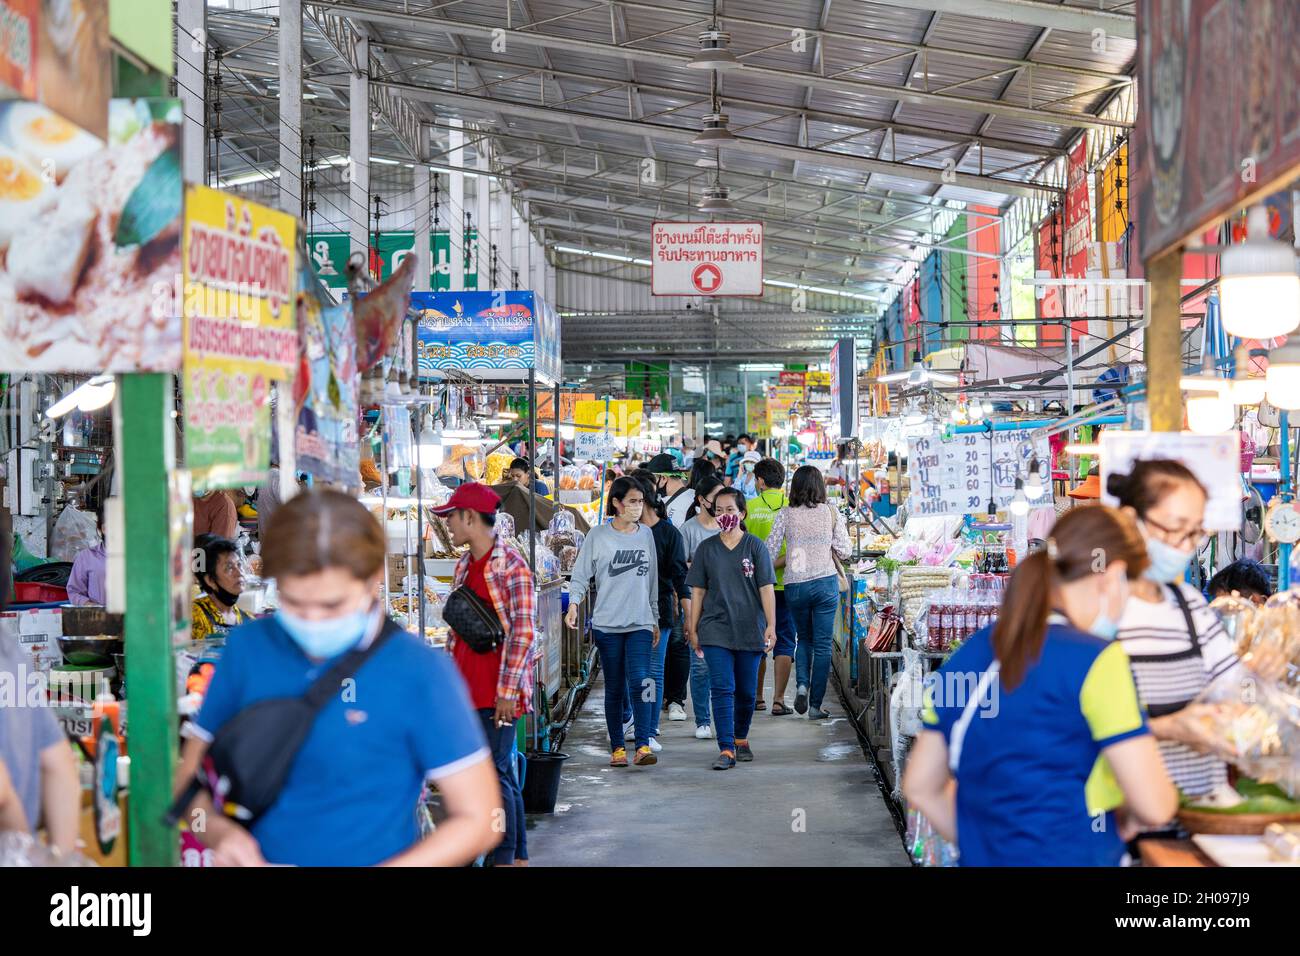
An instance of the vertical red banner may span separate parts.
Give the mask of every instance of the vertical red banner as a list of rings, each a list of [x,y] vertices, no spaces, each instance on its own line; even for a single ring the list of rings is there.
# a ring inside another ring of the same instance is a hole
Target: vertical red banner
[[[1086,279],[1088,246],[1092,239],[1092,219],[1088,185],[1086,137],[1081,138],[1069,155],[1064,215],[1063,246],[1063,260],[1064,276],[1073,279]],[[1063,288],[1063,302],[1066,314],[1072,319],[1088,316],[1088,289],[1082,285],[1068,285]],[[1087,322],[1072,322],[1073,336],[1077,341],[1087,330]]]
[[[971,206],[967,208],[967,227],[974,230],[968,238],[968,250],[984,254],[974,258],[968,266],[968,314],[970,319],[981,324],[973,328],[970,339],[1000,340],[1002,327],[996,323],[1001,317],[999,307],[1000,280],[1001,230],[1001,222],[988,217],[997,214],[997,210],[991,207]]]

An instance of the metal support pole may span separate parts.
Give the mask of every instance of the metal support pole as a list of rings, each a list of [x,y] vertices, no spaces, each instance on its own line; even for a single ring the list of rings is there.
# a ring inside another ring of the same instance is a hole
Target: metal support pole
[[[206,50],[206,0],[177,0],[177,60],[176,77],[178,93],[182,106],[181,155],[183,178],[188,183],[206,183],[206,167],[207,151],[205,137],[206,99],[205,64]]]
[[[413,287],[414,291],[432,291],[431,202],[431,187],[432,173],[427,165],[420,163],[414,168],[414,199],[415,203],[414,242],[414,254],[417,258],[416,273]],[[419,355],[413,344],[413,355]]]
[[[536,575],[536,495],[532,480],[532,466],[536,461],[536,430],[537,412],[536,373],[535,368],[530,368],[528,393],[529,399],[529,439],[528,458],[530,465],[530,476],[528,484],[529,518],[529,556],[530,568]]]
[[[552,484],[555,503],[559,506],[559,473],[561,466],[561,438],[560,431],[561,415],[560,411],[561,399],[561,386],[558,381],[554,387],[553,410],[554,415],[553,446],[554,469]]]
[[[456,169],[449,173],[450,210],[448,215],[450,272],[448,290],[462,292],[465,288],[465,206],[464,173],[458,170],[463,164],[464,133],[460,119],[451,119],[448,128],[449,147],[447,162]]]
[[[485,137],[476,143],[476,165],[482,172],[476,179],[476,205],[475,220],[477,228],[476,240],[478,271],[477,289],[487,289],[496,287],[491,283],[489,263],[490,259],[492,206],[492,186],[493,180],[489,174],[488,143]],[[533,456],[533,451],[530,446],[530,460]]]
[[[280,0],[278,41],[279,45],[279,201],[281,210],[299,216],[302,211],[303,141],[302,56],[302,0]]]
[[[1067,414],[1074,415],[1076,401],[1074,383],[1074,356],[1073,339],[1071,323],[1067,322],[1063,324],[1066,355],[1066,377],[1068,410]]]
[[[412,407],[411,427],[415,444],[414,467],[414,481],[417,504],[417,535],[416,548],[417,602],[420,639],[424,641],[426,633],[426,618],[424,597],[425,571],[425,550],[423,544],[425,524],[423,514],[422,483],[422,449],[419,439],[422,421],[431,411],[428,404],[422,403]],[[412,381],[419,390],[419,369],[418,356],[419,322],[411,322],[411,333]],[[428,270],[417,269],[417,276],[428,276]],[[427,198],[427,168],[425,168],[426,196]],[[424,245],[427,260],[428,242]],[[427,216],[425,231],[427,237]]]
[[[348,207],[349,213],[350,254],[361,253],[366,257],[365,270],[369,268],[369,231],[370,201],[369,161],[370,141],[369,52],[367,39],[363,37],[356,41],[356,61],[363,67],[349,76],[349,142],[350,176]]]
[[[175,829],[161,823],[172,802],[177,750],[176,678],[172,641],[172,577],[170,548],[168,472],[174,467],[173,378],[168,374],[119,375],[113,427],[120,447],[121,487],[124,511],[126,575],[125,656],[131,663],[130,683],[132,783],[129,801],[129,859],[132,866],[176,866],[180,844]]]
[[[1279,414],[1280,424],[1280,475],[1279,492],[1284,502],[1292,501],[1291,484],[1291,457],[1289,429],[1289,412],[1283,409]],[[1278,591],[1286,591],[1291,583],[1290,564],[1293,545],[1281,542],[1278,547]]]
[[[1149,305],[1149,322],[1144,334],[1149,429],[1153,431],[1177,431],[1181,429],[1183,414],[1179,381],[1182,373],[1180,316],[1181,312],[1180,289],[1182,251],[1180,246],[1146,262],[1146,273],[1150,284]]]

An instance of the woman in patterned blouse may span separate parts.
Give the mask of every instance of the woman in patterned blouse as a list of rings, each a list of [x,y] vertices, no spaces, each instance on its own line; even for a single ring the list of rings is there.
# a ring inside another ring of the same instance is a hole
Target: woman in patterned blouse
[[[794,619],[797,635],[795,661],[797,689],[794,708],[799,715],[807,712],[810,720],[826,719],[829,715],[822,705],[829,674],[835,618],[839,607],[839,577],[833,554],[845,559],[850,555],[850,544],[843,516],[828,504],[825,481],[817,467],[806,465],[797,469],[793,477],[789,506],[779,512],[766,543],[775,566],[785,568],[784,579],[786,603]]]

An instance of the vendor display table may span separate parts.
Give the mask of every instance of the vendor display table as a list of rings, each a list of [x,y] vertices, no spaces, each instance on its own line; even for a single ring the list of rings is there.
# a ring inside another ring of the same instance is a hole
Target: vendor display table
[[[1212,867],[1216,865],[1190,840],[1163,839],[1141,840],[1139,846],[1142,864],[1151,867]]]

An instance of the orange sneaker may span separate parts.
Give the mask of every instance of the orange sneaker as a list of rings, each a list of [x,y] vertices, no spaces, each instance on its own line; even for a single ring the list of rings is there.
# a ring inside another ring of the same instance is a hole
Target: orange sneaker
[[[610,764],[611,767],[628,767],[628,761],[625,748],[620,747],[611,753]]]
[[[642,746],[637,751],[633,759],[633,763],[638,766],[643,766],[652,765],[657,763],[657,757],[649,746]]]

